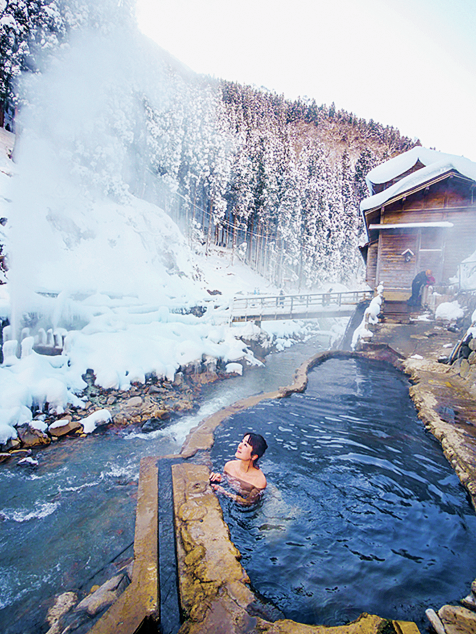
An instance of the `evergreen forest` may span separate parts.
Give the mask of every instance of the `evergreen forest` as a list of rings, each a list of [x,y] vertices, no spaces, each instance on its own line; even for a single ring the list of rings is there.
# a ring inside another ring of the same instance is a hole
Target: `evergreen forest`
[[[102,82],[94,119],[88,121],[90,143],[87,129],[77,136],[52,130],[71,170],[91,194],[121,200],[133,194],[165,209],[181,227],[192,248],[207,252],[213,245],[224,247],[280,287],[317,290],[324,283],[353,284],[361,280],[363,267],[358,247],[366,241],[359,204],[368,195],[364,176],[376,165],[419,144],[418,140],[406,138],[395,128],[359,118],[356,114],[306,98],[291,101],[269,90],[197,75],[145,38],[136,30],[132,0],[122,2],[85,0],[0,0],[0,126],[22,135],[38,113],[46,111],[38,87],[42,76],[52,73],[62,63],[67,65],[72,46],[91,46],[92,41],[101,51],[94,65],[99,67],[117,41],[126,52],[129,71],[107,72],[107,82]]]

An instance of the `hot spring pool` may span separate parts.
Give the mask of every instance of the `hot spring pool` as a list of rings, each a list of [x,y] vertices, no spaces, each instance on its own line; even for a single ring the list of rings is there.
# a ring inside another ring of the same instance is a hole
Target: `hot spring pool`
[[[220,499],[233,541],[243,556],[242,563],[250,577],[254,590],[281,610],[287,618],[310,624],[339,625],[354,619],[365,611],[382,617],[415,621],[422,628],[426,627],[425,609],[457,602],[468,593],[476,573],[476,517],[465,492],[435,439],[423,429],[409,396],[407,380],[388,364],[358,359],[330,359],[310,372],[307,391],[282,400],[268,401],[228,419],[216,430],[212,458],[214,470],[222,470],[224,462],[233,457],[237,444],[247,430],[263,434],[270,448],[260,462],[269,484],[258,505],[245,509],[220,495]]]

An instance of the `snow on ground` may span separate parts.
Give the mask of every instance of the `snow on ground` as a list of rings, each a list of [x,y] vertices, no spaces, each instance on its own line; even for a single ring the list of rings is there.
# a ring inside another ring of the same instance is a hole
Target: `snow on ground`
[[[469,257],[462,261],[459,267],[459,272],[458,270],[460,284],[462,289],[468,290],[472,290],[476,289],[476,251],[469,256]]]
[[[172,380],[179,367],[200,360],[205,355],[221,358],[236,370],[235,362],[258,363],[238,336],[253,337],[259,329],[251,323],[229,325],[229,304],[234,295],[262,294],[277,295],[280,291],[265,280],[223,249],[212,249],[208,255],[192,252],[176,224],[155,205],[130,196],[122,203],[96,200],[87,202],[76,192],[61,191],[59,196],[37,191],[38,197],[24,199],[19,189],[25,185],[21,177],[12,176],[11,162],[7,161],[5,171],[0,174],[0,216],[9,218],[4,239],[13,252],[8,284],[0,286],[0,317],[12,323],[3,330],[4,363],[0,366],[0,444],[17,436],[16,426],[32,420],[32,411],[48,406],[49,412],[60,415],[69,403],[79,407],[83,403],[78,396],[86,386],[82,376],[91,368],[100,387],[128,390],[132,382],[143,382],[149,373]],[[291,321],[265,322],[263,327],[275,341],[277,349],[285,349],[294,337],[307,337],[318,324]],[[20,207],[35,204],[38,211],[29,233],[15,234],[15,224],[25,219]],[[32,347],[54,343],[64,343],[63,353],[55,356],[38,355]],[[87,422],[85,431],[90,432],[103,421],[102,413]],[[329,337],[335,337],[343,327],[337,319]],[[189,311],[196,306],[206,307],[201,318]],[[44,427],[36,418],[34,425]],[[18,244],[19,235],[25,243]]]
[[[437,308],[435,314],[436,319],[441,319],[445,321],[456,321],[464,316],[464,310],[459,304],[457,300],[451,302],[445,302],[440,304]]]

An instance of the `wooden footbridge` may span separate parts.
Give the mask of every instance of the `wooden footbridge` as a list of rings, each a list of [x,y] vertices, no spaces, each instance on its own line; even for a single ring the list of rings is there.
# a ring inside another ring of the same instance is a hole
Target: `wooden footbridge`
[[[374,295],[371,291],[347,291],[343,292],[337,292],[268,296],[252,295],[245,297],[235,297],[231,307],[231,322],[261,321],[295,319],[309,319],[327,317],[340,317],[351,316],[354,312],[357,305],[363,301],[370,301]]]

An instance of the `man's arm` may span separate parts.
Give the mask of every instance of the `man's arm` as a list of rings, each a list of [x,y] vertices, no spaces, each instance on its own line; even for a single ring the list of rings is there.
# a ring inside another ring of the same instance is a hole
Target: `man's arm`
[[[233,500],[237,503],[244,506],[250,506],[256,502],[259,497],[261,490],[254,487],[253,488],[246,497],[239,494],[234,494],[228,491],[221,486],[217,484],[211,483],[212,488],[215,492],[220,493]]]

